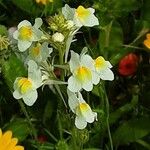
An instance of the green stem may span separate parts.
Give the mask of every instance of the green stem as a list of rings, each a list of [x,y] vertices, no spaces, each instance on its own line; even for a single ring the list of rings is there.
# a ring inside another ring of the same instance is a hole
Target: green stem
[[[63,65],[64,61],[64,54],[62,49],[59,49],[59,61],[60,65]],[[62,71],[61,74],[61,80],[64,81],[64,71]]]
[[[104,84],[102,84],[103,90],[104,88],[105,99],[106,105],[105,103],[106,109],[106,114],[107,118],[106,116],[106,122],[108,134],[110,143],[111,150],[113,150],[113,144],[110,130],[109,119],[109,103],[108,99],[105,88]]]
[[[149,143],[146,142],[142,140],[137,140],[136,142],[138,143],[147,149],[150,150],[150,146]]]
[[[31,131],[32,134],[30,135],[33,135],[34,139],[37,139],[37,135],[34,128],[29,116],[23,103],[21,100],[18,100],[18,102],[23,112],[27,119],[32,130],[31,129],[32,133]]]
[[[104,92],[101,87],[100,85],[98,89],[100,100],[100,105],[102,110],[104,110]]]

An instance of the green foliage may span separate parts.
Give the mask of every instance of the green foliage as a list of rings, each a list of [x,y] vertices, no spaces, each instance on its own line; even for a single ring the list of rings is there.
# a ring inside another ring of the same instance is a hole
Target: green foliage
[[[4,25],[0,25],[0,35],[2,35],[3,36],[8,34],[7,29]]]
[[[149,115],[150,107],[149,96],[150,98],[149,86],[149,72],[150,68],[149,63],[149,49],[144,46],[143,42],[146,38],[146,34],[150,32],[150,0],[100,0],[88,1],[56,0],[45,5],[38,3],[34,0],[14,0],[10,1],[0,0],[0,30],[0,35],[8,36],[7,27],[16,26],[22,20],[26,19],[32,22],[37,17],[42,17],[43,21],[42,29],[45,29],[45,35],[49,35],[58,32],[62,33],[66,38],[70,33],[70,29],[66,29],[66,21],[60,14],[60,18],[56,14],[61,12],[61,8],[65,3],[69,4],[72,8],[76,8],[80,5],[87,7],[92,7],[96,9],[95,13],[99,20],[99,25],[92,28],[82,27],[75,36],[71,35],[68,39],[67,37],[61,48],[59,41],[56,46],[49,41],[49,47],[53,47],[54,54],[53,55],[52,65],[48,67],[44,64],[42,64],[46,69],[52,79],[47,81],[48,84],[38,90],[38,99],[33,107],[23,107],[20,113],[19,105],[21,101],[14,100],[12,95],[6,94],[10,91],[13,92],[13,86],[14,82],[17,77],[27,77],[27,69],[25,64],[16,55],[16,49],[10,44],[5,52],[9,52],[9,54],[4,53],[0,53],[0,68],[0,93],[0,128],[13,131],[13,137],[17,137],[28,150],[112,150],[111,144],[117,150],[125,149],[134,150],[149,149],[150,119]],[[98,121],[92,124],[88,124],[87,128],[83,130],[79,130],[75,128],[74,121],[75,116],[68,107],[68,98],[66,92],[67,85],[65,84],[70,76],[69,67],[67,63],[70,58],[70,50],[76,50],[79,54],[85,43],[94,59],[99,55],[104,56],[106,60],[110,61],[113,66],[112,70],[115,74],[115,78],[113,82],[106,81],[94,86],[93,90],[87,94],[82,91],[84,98],[97,114]],[[119,74],[118,68],[120,60],[129,53],[136,53],[139,59],[136,72],[129,76],[123,76]],[[47,139],[41,142],[36,136],[44,135]],[[62,53],[66,57],[58,58]],[[55,72],[55,67],[60,71]],[[51,62],[51,56],[47,61]],[[3,58],[4,54],[8,57]],[[35,137],[32,136],[35,131]],[[51,16],[53,14],[56,16]]]
[[[106,50],[107,52],[112,51],[113,54],[115,50],[116,51],[117,51],[123,43],[123,32],[121,27],[118,22],[113,21],[112,20],[109,24],[101,28],[99,42],[100,47],[102,50],[101,54],[106,55],[106,53],[107,55]]]
[[[31,131],[30,132],[30,127],[28,121],[24,119],[20,118],[16,118],[18,119],[13,119],[10,123],[5,126],[5,129],[8,130],[12,130],[13,134],[13,136],[18,138],[20,142],[21,141],[24,141],[28,135],[29,135]]]
[[[141,117],[143,118],[137,118],[136,120],[136,118],[123,123],[123,124],[120,125],[113,135],[113,138],[114,144],[119,145],[126,144],[130,142],[134,142],[139,139],[144,137],[150,133],[150,129],[149,126],[150,122],[150,118],[146,117]]]
[[[143,3],[142,9],[141,18],[144,20],[149,21],[150,24],[150,13],[149,9],[150,1],[148,0],[144,0]]]
[[[62,2],[61,0],[57,0],[45,6],[41,4],[36,3],[36,1],[32,0],[12,0],[12,1],[17,7],[26,12],[32,16],[36,17],[44,14],[45,15],[49,15],[53,13],[54,13],[54,11],[62,6]]]
[[[4,62],[2,66],[2,70],[5,81],[9,87],[11,91],[12,89],[13,91],[13,84],[16,78],[18,77],[22,77],[27,76],[27,71],[20,59],[18,59],[16,55],[11,55],[8,60]]]

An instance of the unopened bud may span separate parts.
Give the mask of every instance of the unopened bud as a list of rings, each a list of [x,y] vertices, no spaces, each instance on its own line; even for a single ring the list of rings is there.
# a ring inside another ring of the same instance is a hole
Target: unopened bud
[[[54,42],[63,42],[64,40],[64,35],[61,33],[56,32],[56,33],[52,35],[52,38]]]

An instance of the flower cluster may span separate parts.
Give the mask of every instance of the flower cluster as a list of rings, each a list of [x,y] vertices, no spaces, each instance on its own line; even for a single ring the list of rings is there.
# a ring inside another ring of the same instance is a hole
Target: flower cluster
[[[109,63],[111,62],[105,61],[105,59],[101,56],[100,56],[94,60],[89,55],[85,53],[81,53],[80,55],[72,51],[71,52],[71,58],[69,64],[72,75],[68,80],[68,89],[73,92],[77,92],[83,89],[87,91],[91,91],[93,88],[93,84],[96,85],[99,83],[100,79],[105,80],[113,80],[114,78],[113,72],[109,69],[113,66]]]
[[[97,85],[101,80],[114,80],[114,75],[112,71],[111,72],[112,65],[101,56],[94,59],[89,55],[87,53],[87,48],[83,48],[83,49],[80,55],[73,51],[71,51],[71,58],[68,63],[68,55],[71,44],[73,40],[73,37],[82,26],[93,27],[91,26],[99,25],[98,18],[94,14],[95,10],[92,8],[84,8],[83,6],[79,6],[77,9],[71,8],[66,4],[62,9],[62,13],[53,17],[47,19],[49,26],[49,32],[44,32],[41,28],[43,22],[41,18],[36,18],[33,26],[29,21],[25,20],[19,23],[17,30],[13,33],[13,37],[17,40],[18,50],[25,55],[24,63],[28,66],[28,77],[19,77],[15,79],[14,86],[14,90],[13,94],[14,98],[18,99],[22,98],[25,104],[32,106],[35,102],[38,97],[37,89],[41,86],[45,84],[67,84],[64,80],[64,76],[68,79],[67,86],[68,102],[69,106],[72,111],[76,116],[75,120],[75,124],[77,128],[82,129],[86,127],[87,123],[91,123],[97,120],[97,113],[92,111],[90,107],[83,98],[81,93],[83,89],[88,92],[93,90],[93,85]],[[55,56],[58,56],[59,60],[56,61],[60,63],[60,67],[63,68],[67,67],[63,64],[69,64],[69,68],[66,69],[65,72],[61,72],[61,80],[57,78],[54,72],[55,67]],[[71,77],[66,76],[71,72]],[[41,2],[45,3],[47,1],[36,1]],[[53,58],[49,58],[52,53]],[[69,70],[66,75],[67,70]]]

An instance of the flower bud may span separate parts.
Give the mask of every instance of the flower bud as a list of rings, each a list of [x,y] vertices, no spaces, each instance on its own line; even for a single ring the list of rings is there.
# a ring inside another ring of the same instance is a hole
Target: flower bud
[[[64,35],[60,33],[56,32],[56,33],[52,35],[52,38],[54,42],[63,42],[64,40]]]

